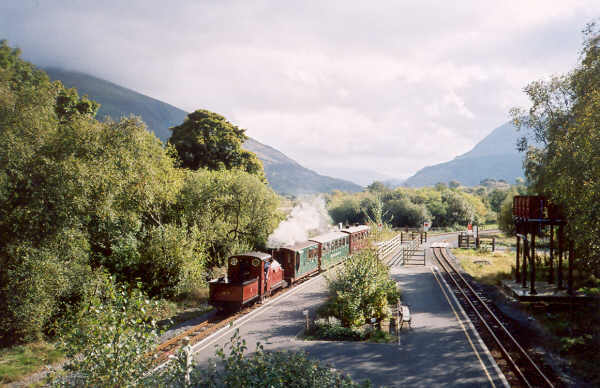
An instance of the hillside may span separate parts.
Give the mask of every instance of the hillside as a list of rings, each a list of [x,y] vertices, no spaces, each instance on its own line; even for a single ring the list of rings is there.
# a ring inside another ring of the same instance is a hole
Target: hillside
[[[73,87],[77,89],[80,95],[85,95],[101,104],[99,112],[97,117],[101,119],[107,116],[117,119],[123,116],[136,115],[141,116],[148,127],[161,141],[166,142],[170,135],[169,128],[182,123],[187,115],[185,111],[163,102],[101,79],[82,73],[53,68],[44,69],[53,80],[59,80],[67,87]],[[296,195],[323,193],[337,190],[354,192],[361,191],[362,187],[352,182],[321,175],[312,170],[305,168],[279,151],[250,138],[242,147],[256,154],[263,164],[267,178],[272,188],[278,193]]]
[[[495,129],[468,152],[458,156],[450,161],[423,168],[404,182],[404,186],[415,187],[430,186],[440,182],[446,183],[454,179],[467,187],[479,184],[483,179],[490,178],[514,183],[515,179],[523,176],[522,161],[523,155],[516,150],[517,139],[523,134],[515,130],[517,129],[509,122]]]
[[[263,163],[264,169],[268,179],[273,189],[277,192],[283,194],[301,195],[319,192],[330,192],[334,190],[338,190],[350,192],[357,192],[362,190],[362,187],[352,182],[321,175],[312,170],[303,167],[293,160],[289,158],[279,151],[250,138],[244,144],[244,148],[256,154]],[[318,191],[314,190],[318,187]]]
[[[97,117],[101,119],[107,116],[117,119],[124,116],[135,115],[141,116],[148,127],[161,141],[166,142],[170,135],[169,128],[179,124],[186,118],[187,112],[168,104],[107,81],[82,73],[53,68],[45,68],[46,73],[54,80],[59,80],[68,88],[76,88],[79,94],[88,96],[101,104]]]

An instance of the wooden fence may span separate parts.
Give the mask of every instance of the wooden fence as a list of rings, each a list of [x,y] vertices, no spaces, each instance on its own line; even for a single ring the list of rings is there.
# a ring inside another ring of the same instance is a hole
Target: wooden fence
[[[404,265],[412,257],[417,253],[419,247],[426,239],[426,234],[420,233],[411,233],[405,234],[402,232],[390,240],[377,244],[377,253],[380,260],[385,260],[390,266],[398,264]],[[418,264],[425,265],[425,251],[423,251],[423,260],[418,260]]]

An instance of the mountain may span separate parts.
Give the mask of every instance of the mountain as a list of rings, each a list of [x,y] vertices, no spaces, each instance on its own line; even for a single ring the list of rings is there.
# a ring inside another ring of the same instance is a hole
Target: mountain
[[[83,73],[54,68],[46,68],[45,70],[52,80],[59,80],[68,88],[75,87],[80,95],[85,95],[101,104],[97,117],[101,119],[107,116],[117,119],[123,116],[136,115],[141,116],[148,127],[160,140],[166,143],[171,134],[168,128],[182,123],[187,116],[187,112],[166,103],[104,80]],[[322,193],[337,190],[354,192],[361,191],[362,187],[352,182],[321,175],[312,170],[305,168],[276,149],[249,138],[242,147],[247,150],[255,153],[263,163],[266,176],[272,188],[280,194],[298,195]]]
[[[279,151],[269,146],[263,144],[251,138],[250,138],[244,144],[245,149],[256,154],[263,163],[265,173],[273,189],[280,194],[303,195],[324,192],[329,192],[336,190],[351,192],[355,192],[362,191],[362,187],[352,182],[321,175],[312,170],[305,168]]]
[[[326,167],[319,169],[324,173],[331,176],[335,176],[344,179],[349,180],[363,186],[367,186],[375,181],[385,181],[391,178],[390,176],[381,173],[373,170],[360,168],[346,167]]]
[[[171,134],[169,128],[182,123],[187,116],[187,112],[168,104],[107,81],[82,73],[55,68],[45,68],[44,71],[54,80],[60,80],[66,88],[77,88],[79,95],[87,95],[101,104],[97,117],[101,119],[107,116],[117,119],[134,114],[142,117],[148,128],[162,141],[166,143]]]
[[[510,121],[494,130],[465,154],[460,155],[451,161],[423,168],[404,182],[405,186],[414,187],[431,186],[441,182],[446,183],[455,180],[466,186],[472,186],[487,178],[502,180],[513,183],[516,178],[523,177],[522,161],[523,155],[516,150],[517,139],[524,134],[519,133]]]

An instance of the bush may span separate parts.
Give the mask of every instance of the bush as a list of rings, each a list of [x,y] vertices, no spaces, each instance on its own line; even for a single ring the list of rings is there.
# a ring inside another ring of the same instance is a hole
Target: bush
[[[360,384],[328,366],[322,365],[317,361],[310,360],[304,352],[266,352],[261,344],[257,344],[257,351],[250,356],[244,356],[247,349],[245,341],[238,336],[240,332],[236,331],[229,344],[229,353],[222,347],[217,350],[218,362],[212,360],[207,369],[203,370],[195,366],[183,349],[179,354],[175,361],[158,376],[154,377],[154,386],[183,387],[195,386],[210,387],[280,387],[284,388],[291,387],[371,387],[370,381],[366,381]]]
[[[115,278],[102,274],[95,285],[95,290],[86,301],[87,309],[78,313],[74,324],[70,325],[61,338],[61,348],[69,359],[65,367],[66,375],[54,375],[52,383],[55,386],[79,387],[84,386],[109,386],[114,387],[144,385],[147,373],[151,368],[153,360],[148,354],[156,344],[158,334],[154,320],[148,320],[148,312],[154,308],[155,303],[148,301],[140,290],[136,288],[129,290],[124,285],[116,283]]]
[[[515,236],[515,228],[514,223],[512,217],[513,197],[515,194],[511,192],[507,195],[505,199],[501,205],[500,211],[498,214],[498,223],[499,229],[503,231],[506,235],[511,236]]]
[[[317,319],[306,334],[309,338],[313,337],[316,339],[323,340],[344,341],[342,340],[360,341],[366,339],[365,333],[361,330],[342,326],[340,321],[333,317],[329,317],[328,319],[323,318]]]
[[[328,279],[330,298],[329,309],[333,316],[339,319],[344,327],[356,327],[361,325],[371,318],[384,319],[390,315],[388,306],[397,303],[400,295],[395,282],[389,276],[389,270],[384,264],[380,262],[375,251],[368,249],[349,257],[345,262],[344,266],[336,275],[335,279]]]
[[[139,273],[144,282],[144,288],[151,296],[172,297],[194,289],[205,283],[205,265],[207,256],[202,235],[196,226],[189,228],[172,224],[166,224],[154,228],[148,233],[140,250],[140,266]]]

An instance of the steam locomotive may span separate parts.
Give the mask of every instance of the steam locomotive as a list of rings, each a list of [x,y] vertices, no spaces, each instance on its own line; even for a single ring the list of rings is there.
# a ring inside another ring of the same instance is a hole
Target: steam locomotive
[[[314,237],[309,240],[273,249],[271,254],[260,252],[249,252],[229,257],[227,276],[209,281],[209,303],[222,311],[236,311],[247,305],[263,299],[277,289],[289,286],[311,275],[328,268],[342,261],[345,257],[366,247],[370,228],[364,224],[324,234]]]

